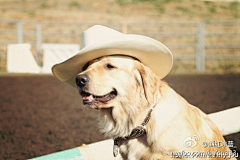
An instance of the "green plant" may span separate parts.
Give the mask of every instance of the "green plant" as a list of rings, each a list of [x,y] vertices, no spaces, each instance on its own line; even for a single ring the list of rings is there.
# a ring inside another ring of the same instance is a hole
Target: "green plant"
[[[125,0],[115,0],[116,3],[120,5],[126,5],[130,3]]]
[[[42,8],[47,8],[48,6],[47,2],[45,0],[43,1],[42,2],[40,6]]]
[[[81,7],[80,3],[76,1],[72,1],[68,4],[70,8],[71,7],[77,7],[77,8]]]
[[[176,9],[186,13],[189,12],[189,9],[184,7],[179,7],[181,6],[177,7],[176,8]]]
[[[210,9],[209,7],[209,12],[214,13],[216,13],[216,8],[215,7],[211,7]]]
[[[231,2],[229,5],[229,9],[234,10],[238,10],[238,9],[240,6],[240,2],[234,1],[235,2]]]
[[[205,4],[208,5],[212,4],[213,2],[208,1],[204,1]]]

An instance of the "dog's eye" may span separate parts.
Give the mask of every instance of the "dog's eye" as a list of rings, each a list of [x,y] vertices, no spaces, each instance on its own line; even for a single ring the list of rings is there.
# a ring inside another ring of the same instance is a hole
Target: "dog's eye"
[[[116,68],[116,67],[108,63],[106,66],[106,68],[111,69]]]

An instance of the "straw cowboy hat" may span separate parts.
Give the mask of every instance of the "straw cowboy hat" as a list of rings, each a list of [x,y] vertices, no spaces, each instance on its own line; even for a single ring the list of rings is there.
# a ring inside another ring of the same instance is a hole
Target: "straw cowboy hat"
[[[160,42],[151,38],[145,36],[133,34],[125,34],[104,26],[96,25],[84,31],[81,36],[81,50],[76,55],[65,61],[61,63],[54,65],[52,69],[53,74],[60,80],[73,87],[76,87],[75,83],[75,79],[78,74],[82,71],[83,66],[87,63],[92,60],[103,56],[114,55],[124,55],[133,57],[137,59],[142,63],[147,66],[151,69],[161,78],[165,77],[170,71],[172,67],[173,61],[172,54],[170,50],[166,46]]]

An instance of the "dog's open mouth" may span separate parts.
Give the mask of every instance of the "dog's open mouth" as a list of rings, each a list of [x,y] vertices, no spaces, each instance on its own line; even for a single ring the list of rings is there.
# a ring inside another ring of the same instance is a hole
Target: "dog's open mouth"
[[[113,99],[117,96],[117,92],[114,88],[114,90],[107,94],[102,96],[97,96],[87,92],[83,91],[80,92],[81,95],[83,100],[83,104],[86,105],[94,104],[98,103],[102,102],[100,103],[105,103]]]

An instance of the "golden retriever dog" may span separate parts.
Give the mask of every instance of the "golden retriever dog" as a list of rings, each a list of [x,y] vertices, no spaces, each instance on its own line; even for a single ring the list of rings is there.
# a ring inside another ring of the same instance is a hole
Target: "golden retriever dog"
[[[216,125],[210,120],[206,114],[196,107],[190,104],[182,97],[178,94],[164,82],[159,79],[150,69],[137,60],[133,58],[125,56],[106,56],[91,61],[85,65],[83,71],[76,76],[76,83],[84,105],[99,110],[99,127],[101,132],[108,137],[113,138],[115,143],[113,151],[115,156],[120,156],[126,160],[155,160],[190,159],[202,160],[213,159],[235,159],[231,154],[231,152]]]

